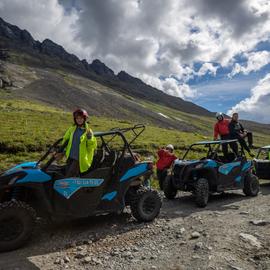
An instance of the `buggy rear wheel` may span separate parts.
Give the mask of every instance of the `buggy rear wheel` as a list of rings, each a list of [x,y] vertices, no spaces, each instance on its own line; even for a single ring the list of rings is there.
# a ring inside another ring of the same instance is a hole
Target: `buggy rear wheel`
[[[34,227],[36,217],[35,210],[27,204],[23,202],[19,201],[8,201],[0,204],[0,252],[14,250],[24,245],[30,237]]]
[[[208,180],[204,178],[199,178],[197,182],[195,188],[195,194],[196,202],[197,206],[201,207],[205,207],[207,205],[209,197],[209,187]]]
[[[177,193],[177,189],[174,188],[172,184],[172,176],[168,175],[165,179],[163,183],[163,190],[165,195],[167,199],[174,199]]]
[[[137,220],[141,222],[141,221],[148,222],[154,220],[158,215],[159,214],[162,203],[161,198],[157,191],[144,187],[140,187],[140,188],[136,190],[135,194],[133,194],[130,204],[132,214]]]
[[[257,177],[254,174],[250,173],[246,175],[244,182],[244,186],[243,191],[246,196],[257,196],[259,192],[260,188],[259,181]]]

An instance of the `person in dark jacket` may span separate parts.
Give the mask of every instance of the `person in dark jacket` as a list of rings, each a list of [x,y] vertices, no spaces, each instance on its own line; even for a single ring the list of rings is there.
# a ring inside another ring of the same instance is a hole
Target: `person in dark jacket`
[[[231,139],[237,139],[239,142],[242,148],[243,148],[248,152],[251,157],[254,157],[254,154],[252,154],[250,149],[245,140],[245,139],[248,135],[247,136],[248,132],[247,132],[239,121],[239,117],[238,113],[233,113],[231,122],[229,123],[229,127],[230,135]],[[238,153],[238,145],[236,149],[237,155]]]
[[[167,145],[165,149],[163,148],[158,151],[158,158],[159,158],[156,165],[157,167],[157,175],[159,182],[160,189],[163,190],[163,182],[167,175],[168,170],[172,164],[175,159],[177,159],[177,157],[173,154],[174,149],[173,145],[169,144],[170,145]]]

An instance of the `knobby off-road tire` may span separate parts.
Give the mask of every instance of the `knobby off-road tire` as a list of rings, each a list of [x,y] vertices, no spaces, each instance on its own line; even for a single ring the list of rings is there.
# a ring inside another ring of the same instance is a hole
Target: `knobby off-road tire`
[[[130,201],[130,206],[133,217],[134,217],[140,222],[148,222],[154,220],[158,215],[159,214],[162,203],[161,198],[157,191],[155,190],[150,189],[146,187],[140,187],[132,196],[131,200]]]
[[[172,180],[170,175],[168,175],[165,179],[163,183],[163,187],[164,195],[165,195],[167,199],[174,199],[177,193],[177,189],[174,188],[172,184]]]
[[[260,186],[258,178],[253,174],[250,173],[246,175],[244,182],[244,186],[243,191],[246,196],[257,196],[259,192],[260,188]]]
[[[17,201],[13,200],[15,201],[11,201],[5,202],[0,204],[0,252],[14,250],[19,248],[25,244],[29,240],[35,225],[36,215],[35,211],[32,207],[25,203],[21,201]]]
[[[209,197],[209,187],[208,180],[204,178],[199,178],[197,182],[195,188],[195,198],[197,206],[201,207],[205,207],[207,205]]]

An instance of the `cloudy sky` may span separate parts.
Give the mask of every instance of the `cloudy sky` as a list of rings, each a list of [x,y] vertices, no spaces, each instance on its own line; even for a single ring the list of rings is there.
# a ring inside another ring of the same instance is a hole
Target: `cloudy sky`
[[[270,123],[270,1],[264,0],[111,0],[0,0],[0,16],[7,21],[31,32],[34,38],[40,40],[49,38],[65,47],[67,51],[74,53],[81,58],[86,58],[89,62],[97,58],[104,62],[116,72],[123,70],[168,93],[194,102],[212,111],[221,111],[226,112],[239,111],[242,118]]]

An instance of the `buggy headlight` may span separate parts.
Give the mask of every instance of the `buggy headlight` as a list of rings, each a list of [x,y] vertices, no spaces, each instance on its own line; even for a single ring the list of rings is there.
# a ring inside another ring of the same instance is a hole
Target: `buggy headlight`
[[[22,172],[18,173],[17,173],[11,176],[10,177],[8,184],[8,185],[12,185],[16,183],[16,181],[24,177],[25,177],[26,173]]]
[[[9,182],[8,185],[12,185],[16,183],[15,182],[21,177],[17,175],[17,176],[12,177]]]
[[[196,169],[201,168],[204,166],[204,163],[200,163],[195,166]]]

